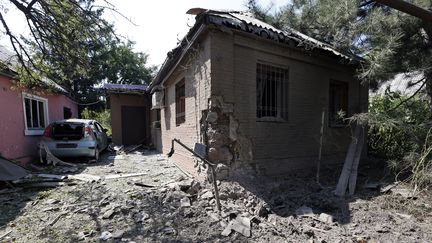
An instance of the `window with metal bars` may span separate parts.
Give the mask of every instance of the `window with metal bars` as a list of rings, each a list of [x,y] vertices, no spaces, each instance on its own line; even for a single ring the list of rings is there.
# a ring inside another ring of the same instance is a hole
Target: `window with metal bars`
[[[257,107],[257,117],[259,121],[282,121],[287,120],[288,116],[288,69],[260,63],[257,63],[256,74]]]
[[[185,122],[185,80],[183,79],[177,83],[175,88],[176,104],[176,125],[179,126],[180,124]]]

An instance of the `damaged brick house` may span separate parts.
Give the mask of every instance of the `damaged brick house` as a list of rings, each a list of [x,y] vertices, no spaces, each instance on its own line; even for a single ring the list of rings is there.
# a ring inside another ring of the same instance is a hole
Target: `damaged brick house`
[[[315,166],[318,155],[322,110],[326,112],[323,151],[323,163],[342,163],[351,138],[350,130],[337,114],[341,110],[347,115],[367,110],[368,98],[368,87],[355,78],[355,70],[360,61],[358,57],[344,54],[323,43],[294,30],[280,30],[258,20],[243,12],[190,9],[187,13],[196,15],[196,22],[178,46],[170,52],[150,87],[153,95],[153,109],[160,109],[160,119],[162,134],[162,152],[170,151],[172,138],[177,138],[192,148],[196,142],[206,144],[208,158],[218,164],[218,173],[225,175],[236,169],[240,168],[266,174],[279,174],[298,169],[305,169]],[[177,147],[174,162],[195,175],[199,169],[191,154]]]

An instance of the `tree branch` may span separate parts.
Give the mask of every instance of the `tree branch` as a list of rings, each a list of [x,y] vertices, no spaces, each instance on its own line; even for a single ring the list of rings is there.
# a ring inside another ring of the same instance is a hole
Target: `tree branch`
[[[426,83],[425,78],[423,78],[423,84],[409,97],[402,101],[397,105],[388,111],[393,111],[400,107],[402,105],[410,100],[418,94],[425,85]]]

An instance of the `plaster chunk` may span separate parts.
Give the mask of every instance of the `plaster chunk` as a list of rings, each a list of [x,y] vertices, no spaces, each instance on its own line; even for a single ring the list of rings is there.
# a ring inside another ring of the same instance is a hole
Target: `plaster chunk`
[[[209,112],[207,115],[206,120],[207,122],[212,123],[216,122],[218,118],[218,114],[215,112]]]
[[[229,136],[231,140],[235,141],[239,138],[238,137],[237,131],[239,127],[239,123],[237,122],[233,116],[230,116],[230,121],[229,132]]]
[[[209,160],[215,162],[229,163],[231,162],[233,158],[233,154],[231,152],[228,147],[224,146],[220,146],[222,147],[211,147],[208,152]]]
[[[227,165],[223,164],[220,163],[219,165],[218,163],[215,170],[217,179],[222,180],[224,180],[228,178],[229,174],[229,167]]]

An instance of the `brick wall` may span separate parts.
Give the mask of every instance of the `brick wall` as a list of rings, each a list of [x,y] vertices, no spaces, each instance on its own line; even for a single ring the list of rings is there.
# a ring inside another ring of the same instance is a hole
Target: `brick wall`
[[[253,161],[259,169],[271,174],[278,173],[297,168],[304,168],[314,165],[318,155],[321,115],[323,108],[328,110],[329,98],[329,82],[331,78],[349,83],[349,112],[353,113],[360,111],[360,106],[367,107],[367,88],[354,79],[354,71],[329,58],[314,56],[269,41],[248,37],[241,33],[235,32],[230,34],[214,31],[212,35],[212,95],[222,95],[225,101],[234,104],[234,117],[239,121],[239,132],[252,142]],[[289,69],[288,114],[288,120],[284,122],[262,122],[257,120],[256,115],[256,62],[264,62]],[[337,162],[341,163],[350,140],[350,133],[348,128],[330,128],[327,123],[328,114],[326,114],[323,154],[327,162]]]
[[[202,111],[207,109],[211,86],[210,83],[211,78],[210,65],[210,37],[206,36],[204,39],[197,41],[197,43],[187,55],[185,59],[180,63],[164,84],[165,90],[165,107],[161,111],[162,149],[163,153],[168,153],[171,148],[171,140],[175,138],[179,139],[189,147],[193,149],[194,143],[201,142],[200,121],[202,115]],[[185,122],[177,126],[175,116],[175,84],[185,78]],[[179,166],[191,173],[197,175],[195,169],[192,155],[177,144],[175,147],[176,152],[172,158]]]
[[[238,123],[238,127],[235,131],[238,138],[235,143],[228,146],[235,157],[232,167],[243,167],[248,164],[260,172],[271,174],[283,173],[294,169],[314,166],[317,159],[322,108],[329,109],[329,81],[333,79],[349,83],[349,112],[353,113],[367,108],[368,88],[360,84],[354,77],[354,69],[343,65],[331,58],[302,51],[235,31],[210,30],[204,37],[182,61],[165,82],[165,107],[161,112],[161,122],[163,153],[169,152],[172,138],[178,138],[191,148],[197,142],[204,142],[200,126],[203,111],[209,110],[209,98],[222,96],[223,102],[233,105],[233,110],[224,119],[229,119],[231,136],[233,122]],[[289,69],[288,118],[286,122],[266,122],[256,121],[256,62],[265,62]],[[327,123],[329,114],[326,114],[323,154],[325,162],[341,163],[350,140],[350,131],[346,128],[330,128]],[[175,84],[185,77],[186,105],[186,122],[177,126],[175,120]],[[191,173],[197,174],[191,154],[176,145],[176,152],[172,160]],[[241,156],[241,154],[251,154],[252,156]]]

